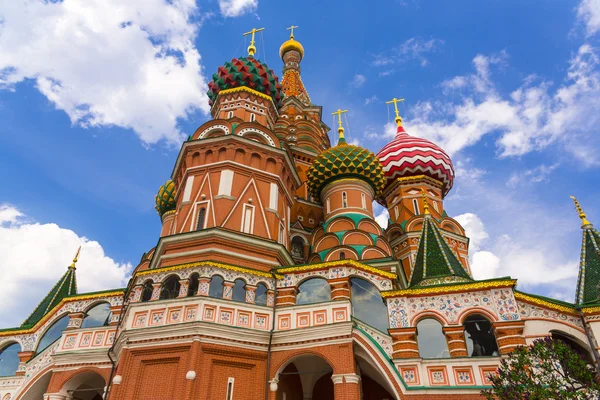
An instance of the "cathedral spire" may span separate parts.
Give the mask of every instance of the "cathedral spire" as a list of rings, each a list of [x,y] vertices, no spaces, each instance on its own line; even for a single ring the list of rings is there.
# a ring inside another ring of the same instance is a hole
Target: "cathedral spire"
[[[332,113],[332,115],[337,115],[338,117],[338,133],[339,137],[338,141],[338,145],[342,145],[346,144],[346,141],[344,135],[344,128],[343,128],[341,115],[348,112],[348,110],[344,110],[338,109],[337,111]]]
[[[282,91],[286,97],[294,97],[301,101],[305,106],[310,106],[311,102],[300,76],[300,63],[304,55],[304,49],[300,42],[295,40],[294,30],[297,26],[293,25],[286,29],[291,31],[289,39],[282,44],[280,48],[280,56],[284,63],[282,83]]]
[[[252,30],[243,34],[243,36],[251,35],[251,39],[250,44],[248,48],[248,53],[249,57],[253,57],[256,52],[255,41],[255,33],[259,32],[264,30],[264,28],[253,28]]]
[[[66,297],[77,294],[77,288],[75,268],[75,264],[77,263],[81,247],[79,247],[71,265],[67,269],[65,273],[38,305],[27,319],[23,322],[22,327],[27,328],[34,326],[38,322],[49,312],[55,307]]]
[[[582,223],[583,236],[576,295],[576,303],[581,304],[600,303],[600,234],[587,219],[586,215],[583,211],[578,201],[575,197],[571,196]]]

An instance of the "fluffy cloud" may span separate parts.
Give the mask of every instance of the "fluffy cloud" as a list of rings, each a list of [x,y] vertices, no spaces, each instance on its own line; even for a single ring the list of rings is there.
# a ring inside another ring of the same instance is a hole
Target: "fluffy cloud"
[[[548,166],[544,164],[534,168],[521,171],[514,172],[511,176],[506,183],[506,185],[513,188],[525,183],[529,182],[534,183],[544,182],[548,180],[551,173],[561,164],[556,163],[555,164]]]
[[[254,12],[258,6],[258,0],[219,0],[219,6],[221,14],[226,17],[237,17],[247,13]]]
[[[589,143],[600,144],[594,134],[600,116],[594,111],[600,107],[600,82],[599,59],[594,48],[584,43],[569,61],[569,66],[564,82],[553,91],[554,84],[534,76],[527,77],[521,85],[508,96],[500,95],[491,77],[492,67],[501,67],[507,63],[508,55],[504,52],[489,56],[477,55],[473,60],[475,72],[471,75],[454,77],[441,84],[445,92],[456,96],[456,101],[423,102],[417,105],[412,114],[416,117],[405,123],[413,134],[427,138],[439,144],[447,151],[452,154],[476,143],[485,135],[494,134],[498,135],[497,145],[499,157],[520,156],[533,151],[538,151],[557,142],[587,166],[600,164],[600,159],[590,149]],[[585,141],[589,146],[582,146]]]
[[[425,55],[436,51],[444,42],[437,39],[424,40],[416,37],[407,40],[387,53],[381,53],[373,56],[372,64],[377,67],[387,67],[391,65],[403,63],[415,60],[423,67],[427,66],[429,62]],[[390,75],[393,71],[391,70],[386,70],[382,76]]]
[[[117,0],[91,0],[83,2],[75,0],[51,1],[26,0],[0,2],[0,89],[18,90],[17,84],[29,79],[34,80],[39,91],[59,109],[67,113],[73,124],[81,126],[117,126],[134,130],[145,143],[155,143],[163,139],[172,142],[179,142],[183,137],[177,127],[178,121],[199,110],[209,112],[206,93],[207,87],[200,62],[201,58],[194,44],[201,16],[194,0],[133,0],[124,2]]]
[[[356,74],[351,81],[350,80],[349,86],[353,88],[359,88],[363,86],[366,82],[367,78],[363,75],[359,74]]]
[[[379,100],[377,96],[375,95],[372,96],[368,98],[366,98],[364,104],[367,105],[368,105],[375,102]]]
[[[584,23],[586,30],[588,36],[595,34],[600,28],[600,0],[583,0],[577,9],[577,15],[580,20]]]
[[[20,325],[23,321],[66,271],[78,247],[82,247],[77,268],[77,278],[79,293],[107,289],[124,287],[132,268],[131,264],[118,262],[105,255],[104,250],[98,242],[79,236],[74,232],[52,223],[42,224],[28,220],[16,207],[8,205],[0,205],[0,276],[0,293],[2,293],[2,307],[0,307],[0,328]]]
[[[374,211],[376,211],[377,207],[381,208],[380,212],[376,215],[375,220],[383,229],[386,229],[388,225],[389,219],[389,213],[387,209],[377,205]]]

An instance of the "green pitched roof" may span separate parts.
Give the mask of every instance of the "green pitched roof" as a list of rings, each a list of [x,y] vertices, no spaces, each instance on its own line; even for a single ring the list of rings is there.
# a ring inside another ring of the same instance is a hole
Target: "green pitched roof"
[[[427,286],[435,284],[472,280],[468,273],[452,251],[444,239],[435,223],[429,214],[426,214],[423,222],[423,226],[416,259],[410,282],[410,286]]]
[[[582,304],[594,302],[600,302],[600,235],[596,229],[590,224],[583,225],[583,237],[578,281],[577,285],[576,300],[577,304]]]
[[[56,284],[39,304],[28,318],[22,323],[21,328],[28,328],[33,326],[39,321],[64,298],[77,294],[77,290],[75,269],[74,265],[72,265]]]

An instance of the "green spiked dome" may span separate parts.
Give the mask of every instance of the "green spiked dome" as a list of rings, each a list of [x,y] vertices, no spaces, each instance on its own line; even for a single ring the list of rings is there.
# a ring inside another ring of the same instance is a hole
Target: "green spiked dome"
[[[335,180],[343,178],[355,178],[360,179],[368,183],[375,190],[375,196],[379,196],[384,186],[385,178],[383,170],[379,161],[371,151],[358,146],[347,144],[341,136],[338,145],[323,152],[314,160],[308,172],[308,177],[307,184],[312,196],[318,199],[323,188],[329,183]]]
[[[166,212],[174,210],[176,206],[175,195],[175,185],[172,180],[168,180],[165,184],[161,186],[155,198],[156,203],[155,208],[158,213],[161,217]]]
[[[208,83],[209,89],[207,93],[210,100],[209,103],[211,107],[220,91],[245,86],[271,97],[274,103],[277,108],[281,107],[281,86],[273,71],[265,64],[251,56],[235,58],[221,66],[215,74],[213,74],[212,81]]]

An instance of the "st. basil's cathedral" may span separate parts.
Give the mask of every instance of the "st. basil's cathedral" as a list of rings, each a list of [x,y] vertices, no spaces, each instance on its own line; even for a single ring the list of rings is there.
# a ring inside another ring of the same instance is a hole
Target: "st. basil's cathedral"
[[[213,76],[208,91],[212,119],[198,127],[181,146],[170,178],[159,190],[154,202],[162,224],[157,244],[143,253],[126,288],[79,294],[75,279],[79,252],[60,279],[19,327],[0,329],[0,400],[100,400],[148,399],[159,400],[322,400],[479,399],[503,358],[517,347],[547,336],[562,340],[597,365],[600,333],[600,235],[574,199],[582,223],[583,239],[575,304],[518,291],[516,280],[506,277],[475,281],[469,265],[469,241],[462,226],[445,211],[444,199],[452,189],[455,173],[449,154],[435,144],[405,131],[395,98],[397,133],[377,154],[345,141],[341,109],[337,111],[336,142],[331,145],[321,106],[315,105],[300,77],[304,48],[293,36],[281,45],[282,78],[257,58],[253,30],[248,55],[224,63]],[[385,230],[374,220],[374,201],[389,210],[389,225]]]

